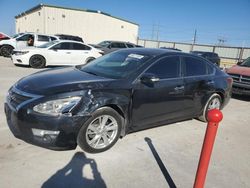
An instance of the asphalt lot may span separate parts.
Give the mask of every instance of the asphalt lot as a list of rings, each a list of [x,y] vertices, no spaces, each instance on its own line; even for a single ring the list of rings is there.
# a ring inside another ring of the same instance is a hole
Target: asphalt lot
[[[197,166],[200,152],[206,127],[206,124],[196,120],[192,120],[151,129],[127,135],[125,138],[119,140],[112,149],[100,154],[88,154],[81,151],[79,147],[75,150],[69,151],[52,151],[28,144],[15,138],[8,129],[4,113],[3,107],[5,96],[9,87],[22,77],[40,70],[14,66],[9,59],[0,57],[0,188],[18,188],[22,187],[29,188],[44,187],[42,188],[54,187],[70,187],[74,188],[81,187],[135,188],[140,187],[149,188],[153,187],[164,188],[174,184],[178,187],[188,188],[193,186]],[[250,187],[250,128],[249,130],[250,120],[249,112],[250,106],[250,98],[240,97],[232,98],[230,102],[223,111],[224,117],[219,127],[206,182],[206,187],[214,188],[221,187],[221,188]],[[165,170],[161,171],[158,164]],[[152,145],[148,140],[152,140]],[[156,161],[157,155],[160,156]]]

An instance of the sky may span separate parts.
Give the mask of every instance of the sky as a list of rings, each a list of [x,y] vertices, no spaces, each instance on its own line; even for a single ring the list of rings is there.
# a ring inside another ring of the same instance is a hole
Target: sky
[[[25,11],[41,3],[45,4],[86,9],[99,10],[110,14],[139,24],[139,38],[165,41],[184,42],[192,42],[196,29],[196,43],[205,44],[218,44],[220,39],[224,40],[224,45],[231,46],[250,47],[250,0],[153,0],[128,0],[124,1],[112,0],[43,0],[0,0],[0,31],[11,35],[15,33],[15,21],[14,17],[20,13]]]

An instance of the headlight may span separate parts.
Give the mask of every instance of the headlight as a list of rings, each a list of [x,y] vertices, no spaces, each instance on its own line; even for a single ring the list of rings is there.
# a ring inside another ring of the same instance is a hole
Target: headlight
[[[23,55],[29,53],[29,51],[14,51],[13,54],[18,55]]]
[[[36,112],[51,115],[58,115],[64,112],[69,112],[72,108],[76,106],[81,99],[81,97],[79,96],[73,96],[75,97],[71,97],[60,99],[48,101],[44,103],[41,103],[33,107],[33,110]]]

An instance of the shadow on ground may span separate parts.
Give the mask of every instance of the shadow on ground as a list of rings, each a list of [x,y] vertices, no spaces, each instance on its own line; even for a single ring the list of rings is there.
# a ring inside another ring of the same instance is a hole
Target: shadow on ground
[[[240,95],[233,94],[232,97],[233,98],[239,100],[245,101],[249,102],[250,100],[250,96]]]
[[[100,173],[97,168],[97,165],[94,159],[87,158],[83,152],[78,152],[76,153],[75,153],[71,160],[66,166],[59,170],[53,175],[45,182],[43,183],[42,188],[94,188],[106,188],[106,184],[102,178]],[[83,167],[87,165],[90,165],[91,171],[92,169],[93,179],[89,179],[84,177],[83,171]]]
[[[157,163],[159,167],[162,172],[162,173],[170,188],[176,188],[176,186],[168,171],[165,166],[157,152],[153,144],[151,139],[147,137],[144,138],[144,139],[147,143]]]

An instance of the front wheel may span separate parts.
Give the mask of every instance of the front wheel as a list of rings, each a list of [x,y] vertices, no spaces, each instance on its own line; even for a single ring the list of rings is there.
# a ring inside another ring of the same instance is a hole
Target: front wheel
[[[213,94],[208,100],[203,110],[203,114],[202,115],[198,117],[198,119],[204,122],[207,122],[207,112],[212,109],[221,109],[222,104],[222,100],[220,96],[221,95],[215,94]]]
[[[117,141],[120,135],[123,121],[122,118],[117,111],[116,111],[111,108],[107,107],[103,107],[94,112],[91,118],[83,125],[78,134],[77,141],[78,145],[85,151],[91,153],[97,153],[105,151],[112,147]]]
[[[2,46],[0,50],[0,54],[5,57],[10,57],[12,53],[14,48],[12,46],[8,45],[3,45],[5,46]]]
[[[36,69],[40,68],[44,68],[46,64],[46,61],[44,57],[40,55],[34,55],[30,58],[29,63],[32,68],[36,68]]]

